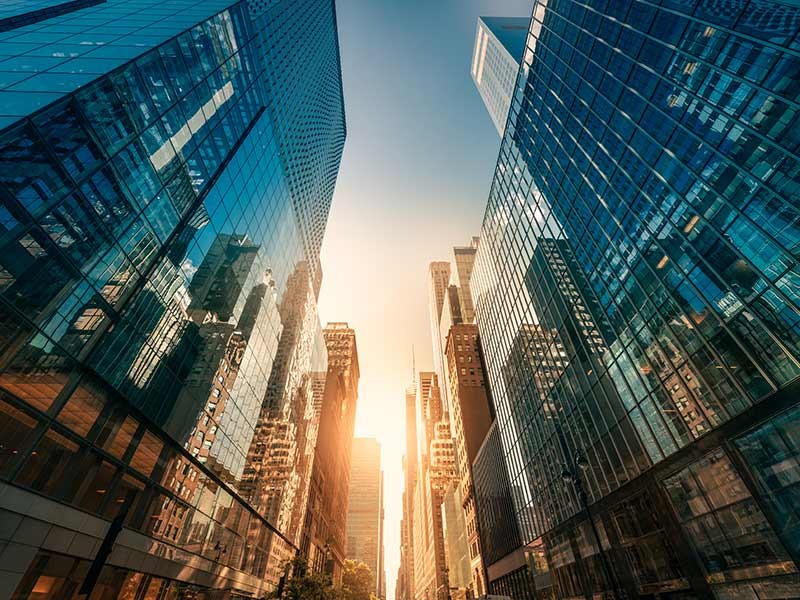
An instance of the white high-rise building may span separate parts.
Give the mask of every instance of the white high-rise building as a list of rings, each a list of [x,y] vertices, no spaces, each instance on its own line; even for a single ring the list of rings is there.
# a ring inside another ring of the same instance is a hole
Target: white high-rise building
[[[519,68],[525,46],[530,19],[526,17],[479,17],[478,20],[471,69],[471,74],[496,128],[501,137],[503,135]]]

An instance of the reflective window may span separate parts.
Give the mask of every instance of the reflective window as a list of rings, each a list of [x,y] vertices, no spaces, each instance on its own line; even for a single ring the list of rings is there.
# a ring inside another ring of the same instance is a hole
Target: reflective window
[[[793,409],[773,419],[755,430],[736,440],[736,445],[746,460],[761,488],[765,500],[774,512],[774,520],[777,524],[779,536],[796,557],[800,552],[800,410]]]
[[[561,466],[584,462],[582,481],[591,505],[660,464],[676,459],[682,450],[793,383],[799,375],[796,213],[788,206],[797,195],[798,138],[787,130],[797,119],[798,86],[782,73],[796,72],[794,50],[800,25],[800,9],[786,5],[770,12],[766,2],[671,1],[645,3],[558,1],[536,3],[488,201],[472,282],[475,307],[519,529],[523,545],[543,536],[561,569],[564,595],[585,593],[571,574],[570,520],[582,508],[561,483]],[[711,455],[667,481],[675,509],[710,578],[767,576],[795,572],[770,516],[763,513],[724,453]],[[684,586],[670,568],[664,541],[656,534],[627,557],[640,585]],[[756,469],[782,523],[791,519],[792,483],[776,483],[767,464]],[[760,430],[773,458],[795,452],[765,430]],[[597,566],[589,561],[589,580],[598,582]],[[790,538],[793,525],[777,531]]]
[[[789,556],[729,459],[721,449],[713,452],[664,482],[666,489],[687,536],[701,557],[706,572],[710,575],[741,570],[743,576],[756,574],[755,568],[766,567],[774,573],[795,572]]]

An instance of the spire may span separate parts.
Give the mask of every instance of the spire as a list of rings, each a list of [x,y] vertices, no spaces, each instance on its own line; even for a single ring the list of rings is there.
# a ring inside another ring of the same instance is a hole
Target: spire
[[[415,351],[413,343],[412,344],[412,380],[415,391],[416,389],[416,377],[415,356]]]

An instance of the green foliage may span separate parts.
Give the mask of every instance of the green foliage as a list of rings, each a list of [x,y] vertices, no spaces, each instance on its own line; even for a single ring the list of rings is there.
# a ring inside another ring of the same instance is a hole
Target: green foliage
[[[369,567],[363,562],[348,559],[345,561],[342,581],[341,596],[342,600],[371,600],[375,596],[370,592],[373,588],[373,575]]]
[[[297,557],[290,562],[288,566],[288,574],[281,597],[276,590],[266,597],[270,599],[293,600],[378,600],[371,592],[373,585],[373,576],[371,571],[365,563],[347,559],[344,564],[341,589],[335,589],[332,584],[329,575],[310,572],[304,559]]]
[[[308,570],[306,562],[297,556],[288,566],[288,575],[281,597],[276,590],[266,597],[274,600],[280,598],[284,600],[338,600],[340,596],[338,591],[334,589],[327,574],[314,573]]]

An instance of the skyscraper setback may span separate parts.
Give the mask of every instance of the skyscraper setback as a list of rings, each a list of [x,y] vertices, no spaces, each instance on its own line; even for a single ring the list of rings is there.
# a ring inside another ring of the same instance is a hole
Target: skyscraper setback
[[[797,120],[800,62],[794,48],[800,28],[800,9],[788,3],[668,2],[656,5],[632,0],[606,3],[536,0],[488,204],[471,288],[497,417],[496,438],[487,440],[475,466],[480,509],[495,476],[486,468],[502,452],[514,503],[501,518],[494,506],[490,518],[515,525],[489,540],[489,590],[519,598],[606,595],[625,597],[667,594],[713,597],[798,596],[800,592],[797,537],[789,479],[774,476],[800,455],[794,431],[799,419],[800,338],[796,328],[800,302],[796,287],[798,225]],[[518,548],[507,548],[517,534]]]
[[[420,372],[417,393],[417,417],[420,452],[418,461],[417,480],[414,489],[411,540],[413,556],[413,597],[417,599],[445,600],[449,594],[449,585],[447,575],[447,563],[443,525],[442,504],[446,491],[455,478],[455,458],[449,422],[443,408],[443,403],[437,375],[432,372]]]
[[[326,352],[316,308],[321,275],[318,254],[346,134],[334,4],[328,0],[306,0],[290,3],[200,1],[107,0],[103,2],[16,3],[1,14],[4,83],[0,95],[0,336],[0,431],[0,506],[4,521],[22,525],[4,532],[6,551],[16,557],[2,566],[2,593],[47,598],[78,593],[95,558],[102,567],[95,584],[106,595],[198,596],[213,591],[260,598],[274,587],[300,543],[318,426],[319,374],[326,371]],[[110,557],[96,554],[113,520],[121,526]]]
[[[426,600],[476,597],[486,592],[476,507],[471,476],[473,460],[492,422],[492,416],[483,371],[470,287],[470,282],[479,240],[474,237],[468,246],[453,248],[454,264],[442,261],[430,263],[428,271],[429,303],[434,364],[441,373],[420,371],[417,381],[406,393],[406,456],[404,460],[405,482],[402,507],[400,568],[398,574],[398,600]],[[443,400],[449,397],[449,409]]]

